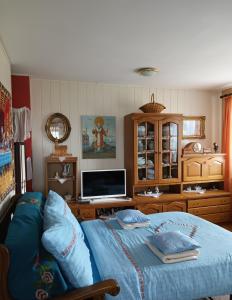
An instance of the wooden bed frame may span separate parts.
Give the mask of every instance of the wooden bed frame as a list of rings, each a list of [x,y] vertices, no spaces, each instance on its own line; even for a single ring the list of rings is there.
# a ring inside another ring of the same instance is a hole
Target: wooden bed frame
[[[49,299],[56,300],[86,300],[84,299],[93,300],[103,300],[105,294],[109,294],[115,297],[119,293],[120,289],[116,281],[112,279],[108,279],[110,280],[105,280],[97,283],[90,286],[76,289],[72,291],[66,293],[60,296],[51,298]],[[7,279],[10,260],[10,255],[8,249],[2,244],[0,244],[0,300],[13,300],[10,295],[8,290],[8,286]],[[5,239],[12,214],[14,211],[17,199],[21,196],[17,195],[12,198],[3,214],[0,218],[0,243],[3,243]]]

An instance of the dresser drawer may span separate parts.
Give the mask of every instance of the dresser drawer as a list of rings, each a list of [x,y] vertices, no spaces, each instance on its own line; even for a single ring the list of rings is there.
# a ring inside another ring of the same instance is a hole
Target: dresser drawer
[[[174,201],[172,202],[163,204],[163,212],[179,211],[186,212],[186,202],[182,202]]]
[[[143,205],[138,205],[136,208],[145,214],[151,214],[158,213],[163,211],[163,207],[162,204],[145,204]]]
[[[75,203],[68,203],[68,205],[74,215],[77,216],[78,212],[77,214],[77,204]]]
[[[212,206],[221,205],[230,204],[231,202],[231,198],[229,197],[220,197],[218,198],[211,198],[205,199],[193,200],[189,200],[188,203],[188,208],[203,207],[208,206]]]
[[[230,212],[231,210],[231,204],[225,204],[227,205],[210,206],[206,207],[192,208],[188,210],[188,212],[195,215],[199,215],[210,214],[224,212]]]
[[[203,215],[199,215],[199,217],[200,217],[214,223],[231,222],[232,220],[232,214],[229,212],[225,212],[225,213],[209,214]]]
[[[85,209],[81,208],[79,212],[79,215],[81,219],[85,220],[89,220],[94,219],[96,218],[95,209]]]

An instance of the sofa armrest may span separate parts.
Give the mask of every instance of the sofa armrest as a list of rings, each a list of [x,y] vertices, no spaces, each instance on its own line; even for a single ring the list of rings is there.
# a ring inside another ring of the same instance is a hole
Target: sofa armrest
[[[104,294],[109,294],[115,297],[119,293],[120,289],[116,281],[111,279],[102,281],[87,287],[79,288],[72,291],[66,293],[60,296],[54,297],[50,300],[79,300],[92,299],[97,300],[104,299]],[[1,260],[0,268],[0,300],[12,300],[8,292],[7,281],[7,277],[9,265],[9,254],[8,250],[4,245],[0,244],[0,262]]]
[[[9,254],[8,250],[4,245],[0,244],[0,283],[0,299],[3,300],[11,300],[11,298],[8,291],[8,287],[7,278],[9,266]]]
[[[98,300],[103,299],[105,294],[111,294],[109,295],[115,296],[119,293],[120,289],[120,288],[115,280],[110,279],[108,280],[102,281],[87,287],[80,288],[57,297],[52,298],[52,300],[77,300],[94,299]]]

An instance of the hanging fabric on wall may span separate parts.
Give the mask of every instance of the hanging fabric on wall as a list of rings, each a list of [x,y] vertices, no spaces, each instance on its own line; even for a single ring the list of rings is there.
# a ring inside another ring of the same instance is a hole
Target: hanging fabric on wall
[[[27,181],[32,180],[32,162],[31,157],[27,157],[26,161],[27,173],[26,171],[27,176],[25,177],[27,177]]]
[[[0,82],[0,202],[5,199],[5,198],[14,188],[14,172],[13,151],[12,117],[11,110],[11,98],[10,94],[6,89]]]
[[[232,191],[232,96],[229,96],[224,98],[224,115],[223,132],[223,136],[222,149],[224,153],[226,153],[225,177],[225,189],[229,191]]]
[[[30,80],[29,76],[13,75],[12,76],[12,105],[14,109],[23,109],[26,113],[26,117],[24,114],[24,120],[27,120],[26,125],[23,125],[23,131],[22,129],[23,134],[18,135],[17,133],[16,136],[16,140],[21,140],[25,143],[25,148],[26,160],[29,156],[30,157],[32,161],[32,147],[31,134],[32,136],[31,127],[31,123],[29,123],[30,117],[30,111],[31,107],[30,102]],[[27,180],[26,183],[26,187],[27,191],[32,191],[32,180]],[[17,136],[21,136],[18,139]],[[24,109],[27,108],[26,110]]]
[[[14,138],[14,142],[23,142],[29,138],[30,138],[31,126],[31,113],[29,108],[25,107],[20,107],[22,108],[13,108],[13,118]]]

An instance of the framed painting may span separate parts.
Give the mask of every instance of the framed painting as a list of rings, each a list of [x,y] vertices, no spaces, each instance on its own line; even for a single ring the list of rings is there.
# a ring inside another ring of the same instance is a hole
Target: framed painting
[[[99,159],[112,158],[116,158],[116,118],[113,116],[81,116],[82,138],[82,159]]]
[[[205,121],[206,117],[204,116],[184,116],[183,119],[183,139],[204,139],[205,137]]]
[[[14,189],[14,172],[13,149],[13,126],[12,121],[11,102],[11,98],[9,93],[0,82],[0,202],[5,198],[10,191]]]

